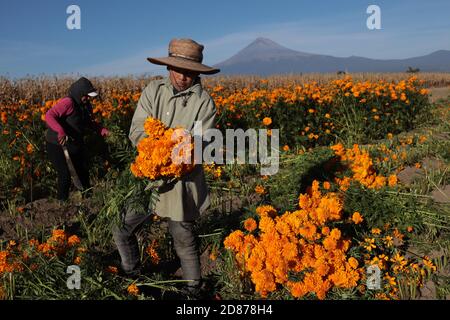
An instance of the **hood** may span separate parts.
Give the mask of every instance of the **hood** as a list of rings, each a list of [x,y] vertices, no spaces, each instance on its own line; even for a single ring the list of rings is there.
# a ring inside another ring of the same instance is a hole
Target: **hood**
[[[69,89],[68,94],[78,105],[81,105],[81,98],[89,93],[96,91],[96,90],[92,84],[87,78],[83,77],[82,77],[71,85]]]

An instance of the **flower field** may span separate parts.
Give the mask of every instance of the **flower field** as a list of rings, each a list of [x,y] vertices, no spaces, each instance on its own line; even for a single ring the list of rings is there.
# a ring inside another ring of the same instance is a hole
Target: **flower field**
[[[450,299],[450,170],[450,97],[432,101],[433,85],[448,85],[448,78],[380,75],[370,78],[361,75],[336,77],[284,78],[219,78],[205,79],[204,84],[216,103],[217,110],[216,127],[223,132],[227,129],[255,129],[280,130],[280,166],[278,174],[261,177],[258,164],[204,164],[212,200],[211,208],[197,223],[205,299]],[[155,216],[150,224],[139,237],[145,273],[136,280],[128,279],[120,275],[118,255],[111,234],[111,229],[124,202],[133,202],[143,196],[143,186],[134,176],[156,177],[182,174],[174,170],[190,171],[191,167],[157,166],[167,149],[174,145],[168,138],[173,133],[154,121],[147,121],[145,128],[149,137],[135,151],[127,137],[133,113],[142,90],[149,79],[94,79],[94,85],[100,89],[100,97],[93,102],[95,117],[112,132],[107,138],[88,135],[92,195],[87,196],[73,190],[68,204],[56,202],[56,174],[45,154],[45,112],[62,97],[70,81],[37,78],[14,81],[0,79],[0,295],[1,299],[176,299],[181,280],[166,221]],[[79,265],[81,272],[81,289],[71,290],[66,286],[69,265]],[[153,166],[144,165],[144,160],[152,162]]]

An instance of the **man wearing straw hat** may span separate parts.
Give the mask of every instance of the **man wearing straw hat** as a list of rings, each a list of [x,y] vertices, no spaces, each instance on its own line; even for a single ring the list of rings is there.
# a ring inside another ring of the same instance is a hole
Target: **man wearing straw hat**
[[[154,117],[162,121],[168,127],[182,127],[192,132],[195,121],[201,121],[203,131],[214,127],[215,121],[216,109],[212,98],[202,87],[199,74],[215,74],[221,70],[202,64],[204,47],[191,39],[173,39],[169,45],[168,57],[156,58],[147,58],[151,63],[167,66],[169,74],[168,78],[151,81],[143,91],[133,117],[129,135],[132,144],[136,146],[145,135],[144,128],[144,122],[149,117]],[[211,205],[202,165],[197,163],[193,172],[171,184],[162,186],[154,210],[157,215],[168,218],[170,232],[174,241],[174,246],[181,263],[183,274],[183,279],[187,281],[186,291],[196,297],[201,281],[199,254],[194,233],[194,221]],[[140,263],[138,245],[136,234],[149,218],[147,200],[139,204],[127,207],[124,218],[124,226],[113,229],[113,236],[121,257],[123,271],[128,275],[134,276],[140,273]]]

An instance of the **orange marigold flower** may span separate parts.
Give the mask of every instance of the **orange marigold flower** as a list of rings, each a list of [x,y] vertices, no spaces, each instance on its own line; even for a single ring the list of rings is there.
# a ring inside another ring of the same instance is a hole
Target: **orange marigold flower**
[[[426,256],[422,261],[424,265],[432,271],[436,271],[436,267],[433,263],[429,258],[429,257]]]
[[[264,217],[268,217],[266,216],[273,218],[277,215],[276,209],[272,206],[268,205],[264,205],[256,208],[256,212],[261,218]]]
[[[255,188],[255,192],[262,195],[263,194],[265,193],[265,190],[263,186],[259,185],[258,184]]]
[[[300,235],[301,235],[306,239],[310,240],[314,240],[316,233],[317,229],[315,225],[311,223],[307,223],[306,225],[302,226],[299,230]]]
[[[139,289],[136,284],[132,283],[134,284],[129,285],[127,289],[127,291],[130,295],[134,296],[138,296],[140,292]]]
[[[32,144],[28,143],[28,144],[26,149],[28,154],[30,154],[34,152],[34,148]]]
[[[211,252],[209,256],[209,257],[211,261],[215,261],[217,258],[217,253],[215,252]]]
[[[164,134],[166,130],[166,127],[160,120],[150,117],[148,118],[147,118],[144,124],[144,129],[147,134],[147,135],[158,138],[163,137]]]
[[[157,241],[154,239],[152,242],[146,249],[147,254],[149,255],[151,260],[152,264],[157,265],[158,265],[160,261],[160,257],[157,251],[158,245]]]
[[[73,235],[68,238],[67,243],[70,247],[72,247],[76,245],[80,244],[81,241],[80,240],[78,236],[74,235]]]
[[[270,117],[266,117],[262,120],[264,121],[262,121],[265,126],[270,126],[268,125],[272,124],[272,119]]]
[[[364,220],[362,216],[359,212],[354,212],[352,216],[352,221],[356,224],[360,224]]]
[[[290,284],[290,291],[293,296],[297,298],[301,298],[302,297],[308,293],[308,289],[305,286],[303,282],[293,282],[291,283]]]
[[[255,290],[260,293],[262,297],[266,297],[268,293],[273,291],[276,289],[276,285],[274,277],[272,273],[266,270],[264,270],[260,272],[256,272],[252,273],[252,279],[255,284]]]
[[[336,240],[332,237],[331,236],[327,236],[323,241],[323,245],[326,250],[331,251],[336,249],[338,244]]]
[[[2,112],[1,113],[1,117],[0,115],[1,121],[4,125],[5,124],[7,123],[8,119],[7,113],[4,111]]]
[[[64,230],[60,229],[56,229],[52,231],[52,235],[50,239],[52,240],[59,241],[57,242],[65,241],[66,237],[66,234]]]
[[[330,234],[330,237],[336,240],[339,240],[341,237],[341,231],[339,229],[335,228],[334,227]]]
[[[215,247],[214,246],[210,253],[209,257],[211,261],[215,261],[216,260],[218,255],[217,248]]]
[[[275,224],[273,219],[267,216],[261,218],[259,223],[259,227],[262,232],[264,232],[268,233],[275,229]]]
[[[29,246],[32,247],[37,247],[39,245],[39,241],[35,239],[30,239],[28,242]]]
[[[392,247],[394,242],[393,241],[393,237],[390,236],[386,236],[383,240],[386,246],[388,247]]]
[[[371,233],[372,231],[372,235],[373,234],[379,235],[381,232],[382,231],[378,228],[372,228]]]
[[[375,239],[371,238],[365,238],[365,243],[364,241],[363,246],[367,251],[371,252],[372,250],[372,249],[376,248],[375,241]]]
[[[404,236],[396,227],[393,232],[393,236],[398,239],[401,240],[403,240]]]
[[[118,274],[118,268],[114,266],[109,266],[106,268],[106,272],[114,274]]]
[[[236,230],[230,234],[225,238],[224,243],[225,248],[240,252],[243,246],[244,237],[244,233],[240,230]]]
[[[254,218],[249,218],[244,221],[244,227],[247,231],[251,232],[255,230],[257,228],[257,224]]]
[[[349,265],[354,269],[356,269],[357,268],[359,263],[358,264],[358,260],[352,257],[351,256],[348,260]]]
[[[393,175],[390,175],[388,179],[388,184],[389,186],[393,186],[397,185],[397,181],[398,181],[397,177],[394,173]]]
[[[322,232],[323,235],[329,235],[330,233],[330,228],[328,227],[323,227],[321,232]]]

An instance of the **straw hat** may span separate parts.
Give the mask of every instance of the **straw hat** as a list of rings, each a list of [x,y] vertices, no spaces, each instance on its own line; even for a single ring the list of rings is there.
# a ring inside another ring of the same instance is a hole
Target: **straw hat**
[[[220,69],[213,68],[209,66],[202,64],[204,46],[190,39],[172,39],[169,44],[169,48],[168,57],[152,58],[147,58],[147,60],[154,64],[170,66],[181,69],[188,70],[205,74],[214,74],[220,72]]]

